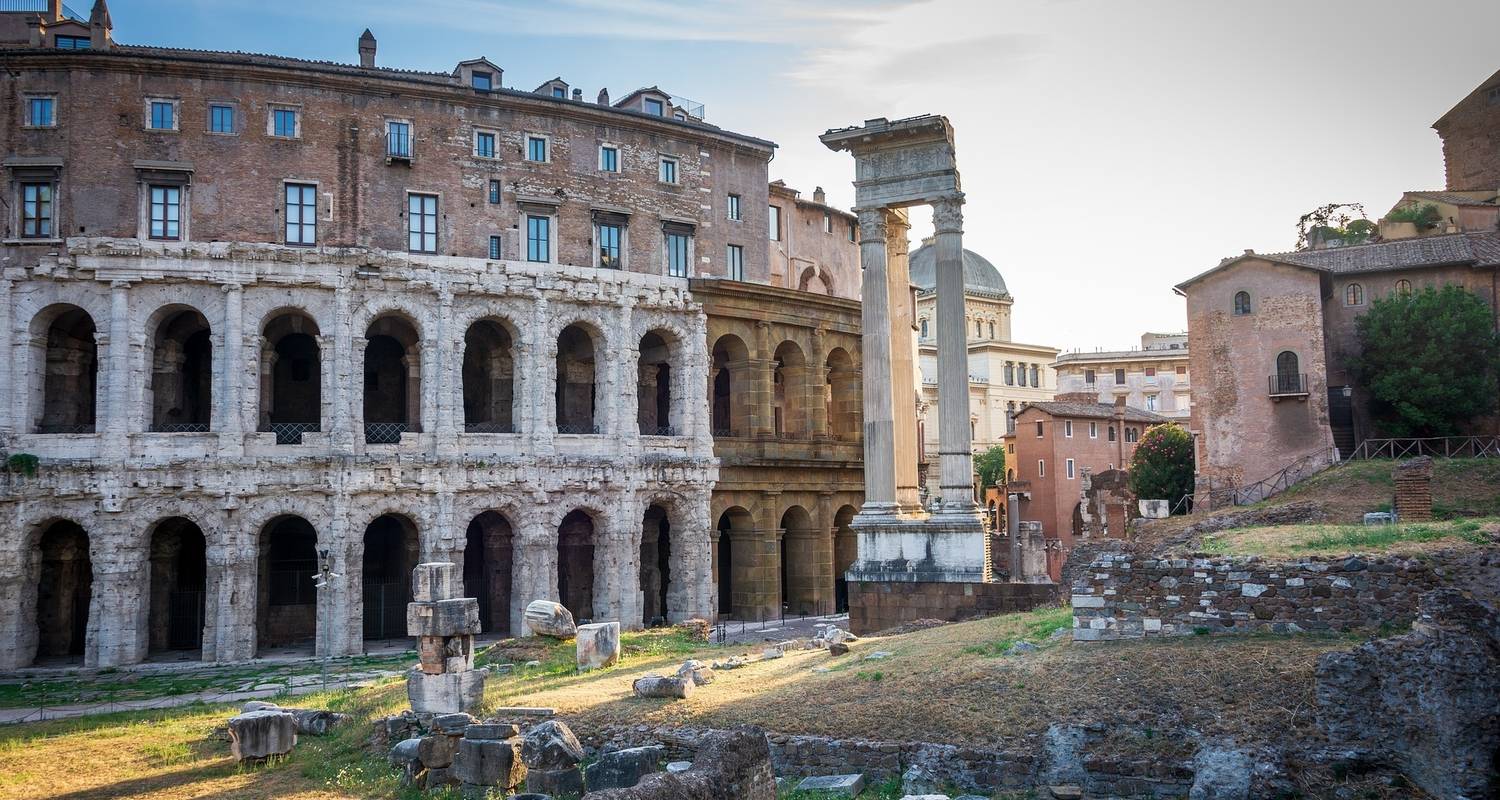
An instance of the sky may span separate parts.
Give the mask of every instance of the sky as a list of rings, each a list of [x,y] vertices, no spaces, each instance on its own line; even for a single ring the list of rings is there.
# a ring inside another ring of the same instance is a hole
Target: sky
[[[1185,330],[1184,303],[1170,287],[1248,248],[1270,253],[1295,247],[1297,217],[1327,202],[1359,202],[1377,219],[1407,190],[1443,188],[1442,155],[1432,123],[1500,67],[1500,3],[1493,0],[1310,2],[1303,0],[891,0],[704,2],[685,0],[447,0],[375,3],[341,0],[111,0],[116,41],[357,62],[357,36],[368,26],[379,40],[379,65],[448,72],[460,60],[484,55],[505,70],[505,86],[529,90],[558,75],[592,99],[605,86],[614,98],[647,84],[705,104],[707,122],[779,143],[769,175],[805,192],[822,185],[834,205],[852,206],[853,159],[826,149],[816,137],[827,129],[927,113],[947,115],[955,127],[965,205],[965,245],[998,266],[1013,296],[1013,339],[1070,350],[1118,349],[1137,345],[1141,332]],[[914,212],[913,239],[930,233],[930,214]],[[71,1],[86,16],[89,0]]]

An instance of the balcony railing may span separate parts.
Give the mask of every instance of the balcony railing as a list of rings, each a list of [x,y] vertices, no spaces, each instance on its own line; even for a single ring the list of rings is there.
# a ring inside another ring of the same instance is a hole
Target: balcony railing
[[[394,444],[400,442],[401,435],[407,431],[409,427],[406,423],[365,423],[365,440],[367,444]]]
[[[515,433],[515,427],[513,423],[484,421],[486,422],[466,422],[464,428],[466,433],[495,434],[506,434]]]
[[[94,424],[46,424],[37,426],[36,433],[52,435],[59,434],[91,434],[96,432]]]
[[[641,426],[640,431],[640,435],[647,436],[675,436],[679,435],[676,429],[671,426]]]
[[[599,426],[595,424],[575,425],[565,425],[561,424],[557,426],[557,434],[576,435],[583,435],[598,434],[601,432]]]
[[[209,432],[210,428],[207,423],[167,423],[152,426],[152,432],[171,433],[204,433]]]
[[[1305,396],[1309,393],[1308,388],[1307,374],[1276,374],[1268,377],[1269,397],[1290,397]]]
[[[315,422],[289,422],[285,423],[269,423],[268,430],[276,435],[276,445],[299,445],[303,443],[303,434],[320,431],[320,424]]]

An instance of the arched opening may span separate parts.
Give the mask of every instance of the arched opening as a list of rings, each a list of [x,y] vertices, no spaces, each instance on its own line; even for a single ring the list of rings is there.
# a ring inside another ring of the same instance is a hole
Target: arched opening
[[[303,433],[320,431],[321,425],[321,367],[317,325],[311,318],[299,312],[285,312],[274,317],[264,327],[261,349],[261,389],[259,430],[276,433],[277,444],[301,444]]]
[[[860,438],[862,423],[860,375],[854,368],[853,359],[845,349],[836,347],[830,351],[825,363],[826,375],[825,398],[829,433],[832,438],[843,441],[856,441]]]
[[[806,362],[800,347],[795,342],[785,341],[778,346],[774,354],[773,381],[773,430],[777,436],[791,438],[803,438],[807,430],[806,397]]]
[[[735,389],[738,384],[734,377],[748,359],[748,351],[742,340],[731,334],[727,334],[717,339],[712,350],[712,359],[710,395],[711,401],[711,425],[714,435],[721,436],[744,435],[743,427],[747,419],[748,398],[736,396]],[[740,396],[747,393],[742,390],[748,387],[741,386]]]
[[[834,520],[835,529],[834,538],[835,613],[848,613],[849,606],[848,584],[846,574],[852,567],[857,559],[857,536],[852,528],[852,521],[857,512],[855,506],[847,505],[842,507],[836,512]]]
[[[75,306],[61,306],[39,315],[33,326],[33,346],[34,363],[40,364],[39,400],[34,424],[37,434],[95,433],[98,360],[95,323],[87,312]]]
[[[587,512],[575,509],[563,518],[558,530],[558,590],[559,602],[569,610],[580,624],[594,617],[593,600],[594,522]]]
[[[369,523],[363,536],[362,577],[363,611],[363,635],[368,641],[406,637],[406,605],[411,602],[410,574],[420,558],[418,535],[415,525],[407,517],[386,513]]]
[[[1233,302],[1233,312],[1235,316],[1248,315],[1252,312],[1250,295],[1245,291],[1239,291],[1234,295]]]
[[[478,598],[481,627],[483,631],[507,636],[511,634],[513,539],[513,531],[507,519],[496,511],[486,511],[475,517],[467,526],[464,560],[465,596]]]
[[[558,434],[582,434],[599,433],[595,417],[596,406],[595,387],[596,381],[594,344],[589,332],[579,325],[573,324],[563,329],[558,338],[556,361],[556,422]]]
[[[1277,394],[1292,394],[1303,391],[1299,368],[1299,360],[1297,354],[1291,351],[1283,351],[1277,356],[1275,386]]]
[[[201,313],[194,309],[182,309],[167,313],[156,328],[153,341],[150,384],[151,430],[162,432],[208,432],[210,423],[212,402],[212,345],[209,322]]]
[[[398,443],[402,433],[420,430],[420,355],[419,338],[412,324],[401,317],[386,315],[374,321],[367,331],[364,359],[364,422],[366,442],[372,444]]]
[[[810,267],[804,270],[799,280],[799,290],[829,296],[834,294],[832,283],[826,273],[821,272],[814,267]]]
[[[640,341],[638,367],[638,425],[640,435],[675,435],[671,413],[671,353],[666,338],[654,331],[646,334]]]
[[[785,613],[800,615],[826,613],[821,601],[828,596],[819,590],[820,567],[827,568],[830,555],[821,546],[825,540],[816,529],[809,513],[803,507],[793,505],[784,512],[780,524],[781,532],[780,569],[782,605]]]
[[[171,517],[158,523],[152,533],[149,554],[148,652],[182,651],[186,654],[201,649],[205,619],[206,551],[205,537],[198,525],[183,517]]]
[[[514,364],[513,337],[506,327],[494,320],[480,320],[469,327],[465,335],[465,346],[462,369],[465,432],[473,433],[514,433]]]
[[[258,646],[260,650],[306,644],[313,640],[317,632],[315,575],[318,569],[317,534],[312,525],[301,517],[287,515],[274,518],[264,526],[259,539],[257,617]]]
[[[640,556],[639,586],[643,596],[642,621],[647,627],[668,623],[668,592],[671,579],[670,568],[670,526],[666,510],[660,506],[653,504],[646,509],[643,516]]]
[[[753,543],[754,521],[749,512],[742,507],[732,507],[721,513],[717,523],[718,539],[713,559],[716,571],[714,577],[718,591],[718,609],[721,616],[750,620],[753,588],[748,571],[756,562]]]
[[[63,520],[52,523],[41,535],[38,544],[40,567],[37,584],[36,624],[38,637],[35,659],[37,664],[77,659],[84,655],[90,609],[93,577],[88,535],[80,525],[71,521]]]

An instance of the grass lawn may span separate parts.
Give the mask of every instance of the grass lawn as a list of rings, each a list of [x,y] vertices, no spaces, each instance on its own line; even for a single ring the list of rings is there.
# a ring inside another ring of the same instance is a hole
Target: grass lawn
[[[583,736],[602,725],[719,726],[750,722],[780,733],[1035,748],[1052,721],[1087,721],[1119,726],[1114,749],[1180,758],[1195,746],[1182,732],[1276,739],[1309,734],[1313,727],[1312,667],[1320,653],[1353,646],[1353,637],[1273,636],[1220,637],[1082,644],[1048,638],[1051,631],[1069,623],[1067,610],[1049,609],[949,625],[854,643],[851,654],[835,658],[822,651],[794,651],[784,657],[725,672],[686,701],[640,700],[630,693],[631,680],[650,671],[669,672],[688,656],[711,658],[759,651],[746,646],[720,648],[663,631],[624,634],[624,659],[619,667],[576,676],[571,670],[572,642],[509,639],[489,649],[487,661],[518,664],[515,674],[491,677],[485,705],[551,706]],[[355,721],[329,737],[303,737],[288,759],[264,766],[242,767],[230,760],[228,744],[213,735],[235,708],[202,706],[0,727],[0,800],[27,798],[413,798],[418,793],[400,789],[384,760],[365,751],[371,718],[405,708],[404,684],[395,680],[369,688],[296,698],[297,706],[327,707],[355,715]],[[1038,645],[1040,651],[1011,656],[1004,651],[1021,639]],[[880,660],[861,660],[876,649],[891,654]]]
[[[1415,552],[1459,545],[1483,545],[1490,542],[1492,536],[1500,532],[1500,517],[1370,526],[1360,525],[1296,525],[1241,528],[1203,536],[1203,548],[1206,552],[1234,555],[1257,555],[1276,558],[1286,558],[1353,553]]]

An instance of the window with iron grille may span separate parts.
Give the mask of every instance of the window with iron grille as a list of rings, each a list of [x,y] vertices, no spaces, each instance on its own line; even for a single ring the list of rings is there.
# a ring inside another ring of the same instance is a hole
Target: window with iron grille
[[[22,216],[21,237],[26,238],[50,238],[53,234],[53,185],[49,183],[24,183],[22,187]]]
[[[286,243],[293,245],[315,245],[317,238],[317,217],[316,186],[311,184],[288,183],[285,188]]]
[[[497,235],[491,235],[488,240],[488,258],[492,260],[500,260],[502,257],[502,246],[501,237]]]
[[[387,154],[392,157],[405,158],[411,158],[411,146],[410,123],[398,121],[388,121],[387,132]]]
[[[160,240],[180,240],[180,216],[181,186],[149,186],[150,202],[149,238]]]
[[[429,253],[436,253],[438,248],[437,244],[438,196],[429,194],[409,194],[408,199],[408,218],[409,248],[410,252]]]
[[[500,204],[502,195],[502,184],[500,180],[493,179],[489,181],[488,202],[491,204]]]

